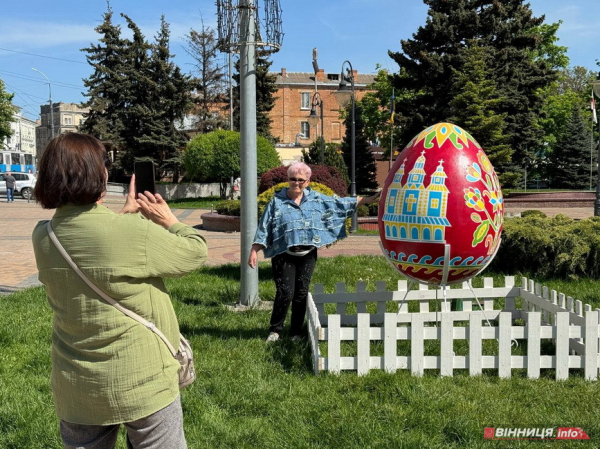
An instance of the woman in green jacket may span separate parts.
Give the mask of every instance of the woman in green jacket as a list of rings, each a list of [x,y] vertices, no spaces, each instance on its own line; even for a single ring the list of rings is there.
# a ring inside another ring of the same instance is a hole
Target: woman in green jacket
[[[53,310],[51,385],[64,446],[68,448],[113,448],[120,424],[126,425],[128,447],[161,448],[186,448],[178,384],[179,363],[157,335],[101,298],[71,268],[48,237],[46,220],[36,225],[32,238],[40,281],[45,285],[49,304]],[[133,178],[124,207],[118,215],[101,204],[106,188],[110,160],[102,143],[92,136],[68,132],[52,140],[41,158],[34,196],[44,209],[56,209],[51,224],[59,241],[80,269],[104,292],[123,306],[155,324],[176,349],[179,343],[179,329],[176,316],[162,278],[181,276],[198,268],[207,258],[207,242],[192,228],[179,222],[160,195],[147,192],[136,196]]]

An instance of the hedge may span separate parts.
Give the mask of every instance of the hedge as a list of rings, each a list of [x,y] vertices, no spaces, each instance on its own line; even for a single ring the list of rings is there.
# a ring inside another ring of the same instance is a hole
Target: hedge
[[[346,196],[348,191],[348,185],[343,179],[342,175],[336,167],[308,164],[312,171],[311,178],[311,186],[315,183],[319,183],[324,185],[331,189],[334,193],[341,197]],[[284,166],[280,166],[267,171],[261,177],[259,187],[259,193],[262,193],[281,183],[287,183],[288,179],[287,173],[288,167]]]
[[[584,220],[576,221],[564,215],[560,214],[553,218],[545,218],[536,213],[525,217],[505,219],[501,244],[497,254],[489,267],[493,271],[510,274],[528,273],[532,276],[541,277],[568,278],[576,278],[580,276],[596,278],[600,275],[600,217],[592,217]]]

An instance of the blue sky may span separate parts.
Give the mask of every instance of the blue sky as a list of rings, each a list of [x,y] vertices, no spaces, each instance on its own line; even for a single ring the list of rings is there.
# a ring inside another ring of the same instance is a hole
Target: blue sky
[[[13,102],[22,107],[25,116],[36,119],[41,105],[48,102],[49,92],[47,80],[32,68],[42,71],[50,79],[53,102],[79,102],[84,100],[82,78],[88,77],[92,71],[80,49],[96,42],[99,36],[93,29],[102,21],[102,15],[106,10],[106,0],[85,0],[77,2],[64,0],[29,0],[25,2],[5,2],[0,17],[0,76],[7,85],[7,90],[16,94]],[[281,50],[272,57],[272,71],[278,71],[284,67],[291,72],[312,72],[312,49],[317,46],[319,66],[327,72],[339,72],[344,60],[349,60],[359,73],[375,73],[377,64],[393,72],[399,69],[386,52],[400,50],[400,40],[410,38],[420,25],[425,24],[427,8],[420,0],[281,0],[284,38]],[[127,13],[150,41],[158,30],[162,13],[171,26],[171,52],[175,54],[174,60],[187,74],[193,70],[190,57],[186,54],[184,37],[191,28],[199,29],[201,17],[206,25],[216,27],[216,8],[214,0],[201,0],[194,2],[187,0],[111,0],[117,21],[127,30],[118,13]],[[529,0],[535,16],[545,15],[547,24],[563,20],[558,33],[560,44],[567,47],[572,66],[579,65],[598,71],[595,61],[600,58],[600,2],[596,0]]]

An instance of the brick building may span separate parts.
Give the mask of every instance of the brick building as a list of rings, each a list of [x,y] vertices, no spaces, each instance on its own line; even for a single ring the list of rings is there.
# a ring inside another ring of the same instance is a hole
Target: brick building
[[[340,81],[340,73],[326,73],[321,68],[317,73],[289,72],[284,68],[277,74],[276,83],[278,89],[274,107],[270,114],[272,122],[271,127],[271,134],[278,139],[277,149],[285,165],[300,159],[302,147],[307,147],[321,135],[320,108],[316,108],[319,119],[315,125],[311,126],[308,117],[310,113],[314,94],[318,92],[323,103],[324,138],[326,142],[342,143],[345,133],[344,123],[340,118],[340,107],[333,93],[338,89]],[[357,101],[361,99],[368,90],[368,86],[373,83],[376,75],[372,74],[359,74],[354,69],[355,91]]]

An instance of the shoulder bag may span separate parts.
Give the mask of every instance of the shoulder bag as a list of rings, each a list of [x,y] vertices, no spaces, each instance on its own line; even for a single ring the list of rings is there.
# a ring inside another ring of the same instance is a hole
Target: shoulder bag
[[[140,316],[124,307],[97,287],[79,268],[71,258],[57,238],[52,228],[50,219],[47,224],[48,233],[55,246],[64,258],[85,283],[110,304],[129,317],[137,321],[156,334],[166,345],[171,353],[180,363],[179,376],[179,388],[182,389],[193,383],[196,378],[192,349],[190,343],[180,333],[179,347],[177,353],[172,345],[164,335],[153,323],[146,320]]]

